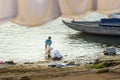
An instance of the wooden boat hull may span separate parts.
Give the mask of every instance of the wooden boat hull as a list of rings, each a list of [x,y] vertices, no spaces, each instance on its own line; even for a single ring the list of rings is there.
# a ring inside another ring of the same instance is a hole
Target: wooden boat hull
[[[82,23],[76,23],[72,22],[74,23],[70,22],[62,21],[65,25],[75,30],[80,31],[86,33],[98,34],[105,35],[119,35],[120,37],[120,27],[105,27],[99,26],[99,24],[94,23],[96,24],[92,23],[94,24]]]

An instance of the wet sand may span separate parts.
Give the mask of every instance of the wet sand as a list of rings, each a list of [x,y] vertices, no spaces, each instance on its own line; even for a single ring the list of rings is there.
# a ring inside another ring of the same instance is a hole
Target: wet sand
[[[98,74],[94,73],[80,74],[79,72],[79,74],[68,76],[56,78],[50,79],[48,80],[120,80],[120,74],[112,73],[102,73]]]
[[[97,80],[95,79],[100,80],[120,80],[120,74],[118,73],[100,73],[86,72],[87,73],[79,72],[61,72],[63,71],[57,72],[52,72],[54,71],[50,72],[36,71],[24,72],[26,71],[19,72],[21,71],[14,71],[16,72],[12,71],[14,72],[0,73],[1,74],[0,76],[0,80]],[[49,71],[48,69],[47,71]]]
[[[39,63],[35,63],[19,64],[0,64],[0,80],[97,80],[95,79],[100,80],[120,80],[120,56],[105,56],[105,57],[100,59],[100,60],[96,62],[98,63],[91,64],[81,64],[78,66],[71,67],[71,66],[66,67],[62,68],[52,67],[48,67],[47,65],[43,65]],[[94,64],[96,64],[97,66],[97,68],[93,67]],[[99,64],[103,64],[102,65],[98,65]]]
[[[109,72],[102,73],[98,73],[99,69],[92,69],[87,65],[83,65],[74,67],[58,68],[53,68],[45,66],[43,66],[36,64],[26,64],[22,65],[5,65],[7,67],[1,68],[0,69],[0,80],[97,80],[95,79],[100,80],[120,80],[120,65],[115,66],[111,68]],[[4,66],[4,64],[2,65]]]

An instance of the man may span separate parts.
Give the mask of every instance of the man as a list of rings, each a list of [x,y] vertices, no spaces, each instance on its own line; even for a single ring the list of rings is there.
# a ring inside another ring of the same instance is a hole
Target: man
[[[45,47],[46,53],[49,59],[51,56],[50,57],[51,54],[51,50],[52,50],[51,46],[52,42],[50,35],[46,41],[45,39]]]

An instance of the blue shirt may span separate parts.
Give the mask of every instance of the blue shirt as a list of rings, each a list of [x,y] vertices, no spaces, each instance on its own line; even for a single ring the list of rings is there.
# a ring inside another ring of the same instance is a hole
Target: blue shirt
[[[45,42],[45,44],[50,46],[52,43],[52,41],[47,39]]]

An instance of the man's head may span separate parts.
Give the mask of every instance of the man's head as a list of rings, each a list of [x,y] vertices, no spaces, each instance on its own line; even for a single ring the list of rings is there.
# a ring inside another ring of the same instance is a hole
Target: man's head
[[[49,36],[48,39],[51,40],[51,36]]]

